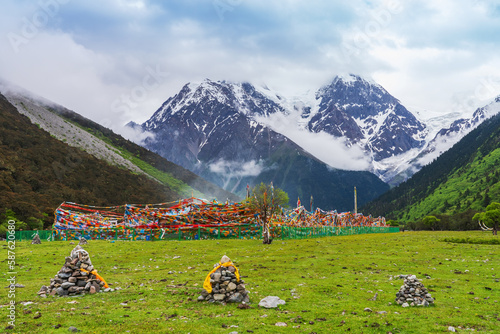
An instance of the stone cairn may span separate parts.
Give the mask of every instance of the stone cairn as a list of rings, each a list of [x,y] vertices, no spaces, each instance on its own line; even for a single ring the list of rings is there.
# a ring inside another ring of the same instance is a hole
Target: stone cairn
[[[404,278],[404,284],[396,294],[396,303],[404,307],[413,306],[429,306],[430,304],[434,304],[434,299],[421,282],[415,275],[409,275]]]
[[[37,232],[33,238],[31,244],[41,244],[41,240]]]
[[[78,244],[71,252],[70,256],[65,258],[65,263],[64,265],[50,282],[49,286],[42,286],[38,294],[40,297],[55,296],[69,296],[89,293],[92,294],[102,291],[112,291],[103,280],[101,280],[96,276],[96,272],[92,273],[94,270],[89,254]]]
[[[87,245],[88,243],[87,239],[83,237],[80,237],[79,241],[79,245],[81,246],[83,245]]]
[[[235,273],[237,269],[232,263],[228,256],[223,256],[220,263],[214,265],[214,271],[209,274],[210,279],[207,277],[204,287],[201,294],[198,298],[198,301],[203,301],[225,303],[248,303],[249,301],[248,291],[246,291],[244,282],[241,278],[238,282]],[[208,279],[211,290],[210,292],[206,290]],[[227,267],[220,265],[230,263]]]

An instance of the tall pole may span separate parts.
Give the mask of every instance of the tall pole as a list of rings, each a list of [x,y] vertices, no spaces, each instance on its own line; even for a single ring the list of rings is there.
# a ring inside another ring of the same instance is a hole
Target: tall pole
[[[357,214],[357,191],[355,186],[354,188],[354,212],[356,216]]]

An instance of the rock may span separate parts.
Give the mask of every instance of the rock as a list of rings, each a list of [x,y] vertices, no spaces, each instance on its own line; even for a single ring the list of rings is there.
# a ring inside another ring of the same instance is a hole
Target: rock
[[[233,294],[227,301],[227,302],[232,303],[240,303],[242,302],[244,298],[241,294],[237,292],[238,293]]]
[[[77,280],[77,282],[76,283],[78,287],[85,287],[87,283],[85,280]]]
[[[75,285],[75,283],[67,282],[64,283],[60,286],[64,289],[68,289],[70,287]]]
[[[82,246],[80,245],[84,245],[88,244],[88,243],[87,239],[86,239],[82,237],[81,237],[79,241],[79,245]]]
[[[70,326],[68,330],[71,332],[78,332],[81,330],[79,330],[75,327],[74,326]]]
[[[368,307],[363,310],[366,312],[374,312],[369,308]]]
[[[449,332],[456,332],[456,330],[453,326],[449,326],[448,329]]]
[[[56,294],[60,296],[84,294],[88,291],[92,293],[100,292],[100,286],[105,284],[97,279],[95,275],[84,272],[81,270],[85,267],[95,270],[91,262],[89,254],[78,244],[71,252],[70,256],[65,258],[65,262],[63,266],[56,275],[55,278],[51,279],[51,283],[47,290],[44,294],[48,294],[52,296],[56,295]],[[108,291],[114,291],[112,288]]]
[[[68,295],[68,291],[64,289],[61,287],[60,287],[56,289],[56,291],[59,296],[63,296]]]
[[[396,294],[396,298],[395,301],[398,305],[402,305],[403,307],[414,306],[427,306],[431,303],[434,303],[434,300],[428,292],[428,291],[420,280],[414,275],[409,275],[404,278],[404,284]]]
[[[219,262],[224,263],[232,261],[230,259],[230,258],[225,255],[221,258],[221,261]]]
[[[35,235],[32,240],[31,244],[41,244],[41,242],[40,238],[38,234],[35,234]]]
[[[235,274],[236,270],[234,266],[229,266],[227,267],[216,264],[213,268],[217,268],[214,272],[210,274],[210,282],[212,289],[210,293],[203,289],[200,296],[198,297],[198,301],[216,302],[225,303],[234,303],[249,302],[248,292],[245,288],[244,281],[237,279]],[[226,256],[222,258],[221,261],[227,261],[225,263],[232,261]]]
[[[48,289],[48,287],[44,285],[40,288],[40,289],[38,293],[38,295],[45,294],[47,293]]]
[[[286,303],[285,301],[276,296],[268,296],[261,300],[258,305],[261,307],[268,308],[275,308],[279,306],[280,305],[285,305]]]
[[[214,300],[219,301],[220,301],[224,300],[226,296],[224,295],[226,294],[214,294],[213,296]]]
[[[278,322],[274,325],[276,326],[281,327],[287,327],[287,323],[283,322]]]
[[[77,292],[78,291],[78,287],[76,286],[72,286],[68,288],[68,292],[71,293]]]

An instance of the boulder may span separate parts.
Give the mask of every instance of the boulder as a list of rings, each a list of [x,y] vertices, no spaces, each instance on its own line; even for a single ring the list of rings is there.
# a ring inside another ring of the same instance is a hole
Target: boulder
[[[259,306],[261,307],[268,308],[275,308],[279,306],[279,305],[283,305],[287,303],[276,296],[269,296],[267,297],[266,297],[259,302]]]

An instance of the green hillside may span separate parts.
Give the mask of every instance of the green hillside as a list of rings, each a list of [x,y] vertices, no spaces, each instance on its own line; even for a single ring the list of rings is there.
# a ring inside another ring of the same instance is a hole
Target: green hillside
[[[54,209],[65,200],[99,206],[116,205],[133,202],[138,203],[155,203],[173,201],[184,196],[175,190],[143,175],[136,175],[123,168],[119,168],[96,158],[80,149],[72,147],[54,138],[48,133],[32,123],[28,118],[22,115],[0,93],[0,223],[13,215],[20,220],[33,222],[34,227],[41,222],[46,226],[52,223]]]
[[[220,201],[224,201],[228,199],[235,201],[240,201],[239,197],[221,188],[186,169],[138,145],[107,128],[72,111],[60,106],[46,106],[46,108],[85,130],[114,147],[120,155],[129,160],[145,172],[156,179],[182,194],[185,198],[192,195],[218,199]]]
[[[408,222],[417,221],[427,215],[437,215],[453,224],[453,222],[460,224],[462,228],[466,228],[475,212],[484,210],[491,201],[500,201],[500,136],[500,115],[496,115],[483,123],[437,159],[417,173],[412,178],[373,201],[364,206],[365,211],[378,215],[384,215],[388,218]]]
[[[314,197],[313,206],[331,210],[344,211],[350,211],[354,209],[354,186],[358,191],[358,203],[363,204],[389,190],[389,186],[373,174],[368,172],[357,172],[331,169],[326,165],[317,161],[313,156],[298,154],[293,150],[284,147],[272,154],[269,164],[276,168],[269,168],[256,178],[256,182],[268,183],[272,181],[275,185],[288,193],[291,205],[294,205],[299,197],[306,208],[310,208],[311,193]]]

